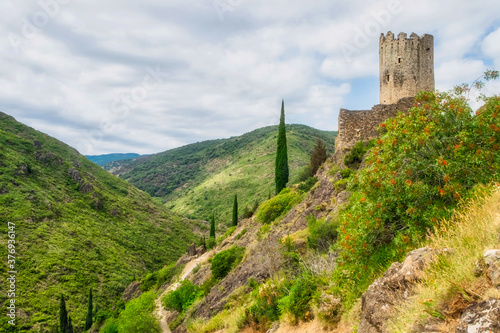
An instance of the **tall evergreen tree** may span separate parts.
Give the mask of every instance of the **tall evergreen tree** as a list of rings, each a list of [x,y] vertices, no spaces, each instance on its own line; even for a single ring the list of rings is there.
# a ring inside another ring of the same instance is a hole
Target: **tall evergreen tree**
[[[318,135],[318,137],[314,149],[310,157],[310,163],[312,176],[314,176],[321,165],[323,163],[326,161],[327,157],[326,147],[324,143]]]
[[[71,318],[68,314],[68,326],[67,333],[73,333],[74,331],[74,329],[72,323]]]
[[[234,198],[233,207],[232,224],[232,226],[237,226],[238,222],[238,209],[237,194],[235,194]]]
[[[275,176],[276,194],[279,194],[283,188],[285,188],[288,182],[289,178],[289,171],[287,149],[285,119],[284,100],[282,100],[282,106],[281,111],[280,122],[278,130],[277,149],[275,168]]]
[[[89,293],[88,304],[88,308],[87,312],[85,325],[84,329],[85,331],[90,329],[92,325],[93,319],[92,312],[93,308],[92,303],[92,289],[90,289]]]
[[[216,232],[215,229],[215,215],[213,214],[210,221],[210,238],[214,238],[215,239]]]
[[[60,302],[60,309],[59,313],[60,325],[60,333],[68,333],[68,315],[66,307],[64,298],[62,294],[61,293]]]

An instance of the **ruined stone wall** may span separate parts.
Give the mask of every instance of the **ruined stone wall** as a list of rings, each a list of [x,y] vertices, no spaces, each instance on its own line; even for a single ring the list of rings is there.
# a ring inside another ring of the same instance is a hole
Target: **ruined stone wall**
[[[378,136],[377,128],[379,124],[383,122],[387,119],[395,116],[400,111],[405,112],[413,106],[413,97],[402,98],[398,103],[389,105],[381,104],[376,105],[370,110],[362,110],[358,111],[341,109],[339,115],[339,129],[336,141],[336,152],[343,151],[349,149],[357,142],[362,140],[365,141],[372,139]]]
[[[425,34],[420,37],[413,32],[408,39],[406,33],[400,33],[395,40],[393,32],[389,32],[384,37],[383,33],[380,38],[379,52],[380,82],[380,104],[390,104],[397,103],[401,98],[406,97],[416,96],[420,90],[431,91],[435,90],[434,69],[434,39],[432,35]]]

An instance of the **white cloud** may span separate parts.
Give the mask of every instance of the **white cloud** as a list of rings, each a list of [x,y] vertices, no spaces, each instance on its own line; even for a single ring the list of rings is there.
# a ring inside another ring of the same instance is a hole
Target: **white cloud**
[[[496,69],[498,70],[500,67],[500,27],[486,36],[482,44],[482,50],[485,55],[491,59],[492,59]]]
[[[320,0],[306,3],[300,0],[237,0],[229,2],[233,7],[220,18],[211,0],[192,2],[173,0],[167,2],[122,0],[71,2],[61,6],[54,15],[29,38],[22,37],[25,26],[42,9],[37,2],[22,0],[14,2],[5,1],[0,4],[0,32],[6,38],[0,39],[0,109],[29,124],[81,149],[93,149],[85,153],[131,152],[151,153],[206,139],[234,136],[278,121],[281,98],[285,99],[288,120],[331,130],[337,129],[338,109],[349,99],[361,100],[379,89],[377,85],[359,92],[350,89],[353,81],[378,76],[378,37],[381,32],[432,33],[435,37],[436,84],[438,89],[447,89],[458,83],[472,81],[484,71],[486,61],[493,61],[498,68],[500,61],[498,43],[500,30],[497,18],[500,4],[489,0],[467,1],[463,0],[425,1],[395,0],[373,1],[362,0],[344,1]],[[169,74],[123,112],[113,112],[112,104],[141,91],[148,66]],[[15,53],[7,37],[14,32],[23,42]],[[342,45],[352,45],[356,50],[347,57]]]

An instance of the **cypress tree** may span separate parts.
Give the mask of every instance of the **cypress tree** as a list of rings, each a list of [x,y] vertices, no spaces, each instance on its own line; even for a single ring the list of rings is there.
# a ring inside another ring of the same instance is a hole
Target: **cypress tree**
[[[71,319],[71,318],[68,314],[68,328],[67,332],[69,333],[73,333],[74,330],[73,327]]]
[[[235,194],[234,198],[233,209],[232,222],[232,226],[237,226],[238,222],[238,209],[237,194]]]
[[[214,214],[213,214],[210,221],[210,238],[214,238],[215,240],[215,218]]]
[[[321,165],[321,164],[325,162],[327,158],[326,146],[325,145],[319,136],[318,137],[314,149],[310,157],[310,163],[312,176],[314,176]]]
[[[276,194],[279,194],[283,188],[285,188],[287,183],[289,179],[289,172],[287,150],[286,136],[285,119],[284,100],[282,100],[282,106],[281,110],[280,123],[278,129],[277,152],[276,156],[275,171],[275,176]]]
[[[89,294],[88,304],[88,308],[86,318],[85,327],[84,329],[85,331],[90,329],[92,325],[92,308],[93,310],[92,301],[92,289],[90,289]]]
[[[67,331],[68,325],[68,316],[67,312],[64,298],[62,294],[61,293],[60,302],[60,309],[59,313],[60,325],[60,333],[68,333],[68,329]]]

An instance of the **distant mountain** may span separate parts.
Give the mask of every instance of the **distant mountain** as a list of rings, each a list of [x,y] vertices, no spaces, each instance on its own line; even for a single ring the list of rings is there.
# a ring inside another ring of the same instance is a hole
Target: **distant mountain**
[[[261,202],[268,198],[269,193],[274,194],[274,169],[277,134],[277,126],[269,126],[250,132],[238,137],[200,142],[153,155],[132,160],[112,162],[103,167],[153,196],[163,198],[164,202],[176,212],[192,218],[205,218],[214,211],[221,220],[228,221],[232,208],[232,198],[237,192],[240,205],[240,214],[246,206],[252,207],[256,201]],[[290,180],[294,182],[301,168],[307,164],[318,136],[325,142],[329,153],[334,151],[336,132],[321,131],[304,125],[287,125],[288,152],[291,175]]]
[[[123,160],[133,159],[137,157],[142,156],[141,155],[134,153],[112,153],[114,154],[92,155],[85,155],[89,160],[95,163],[100,166],[102,166],[108,163],[116,161]]]
[[[0,111],[0,218],[2,227],[0,231],[0,250],[1,262],[0,305],[5,309],[8,298],[6,277],[7,271],[16,270],[16,292],[17,326],[12,328],[7,322],[8,316],[0,315],[0,332],[58,332],[59,296],[63,294],[77,332],[83,331],[89,288],[93,289],[94,303],[98,308],[97,315],[109,316],[111,309],[127,285],[134,280],[177,260],[195,238],[191,230],[194,223],[183,219],[171,212],[147,194],[107,172],[81,155],[76,150],[57,140],[22,124]],[[14,252],[8,253],[7,240],[8,231],[15,231]],[[7,265],[8,254],[15,257],[11,267]]]

